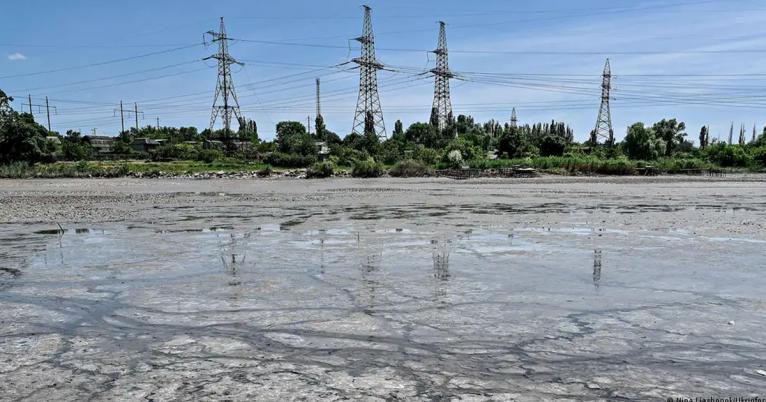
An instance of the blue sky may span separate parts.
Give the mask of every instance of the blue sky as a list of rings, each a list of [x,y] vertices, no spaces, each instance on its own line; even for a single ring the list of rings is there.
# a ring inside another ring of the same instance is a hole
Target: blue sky
[[[674,117],[686,122],[691,139],[696,137],[701,125],[710,124],[714,136],[727,137],[730,124],[762,127],[766,124],[762,95],[766,82],[766,38],[762,32],[766,16],[766,4],[756,0],[727,1],[705,0],[628,1],[624,0],[536,1],[370,0],[379,59],[394,71],[379,72],[381,100],[389,133],[398,118],[406,124],[428,120],[433,94],[433,79],[420,73],[434,66],[434,57],[425,51],[436,47],[439,20],[446,20],[451,69],[460,77],[451,83],[454,112],[473,115],[477,120],[507,121],[515,105],[522,124],[559,119],[573,126],[578,140],[584,140],[595,124],[599,103],[600,74],[606,57],[610,57],[614,79],[612,114],[616,136],[621,139],[628,124]],[[52,120],[54,131],[72,129],[114,136],[121,128],[117,108],[121,99],[127,107],[137,102],[142,111],[140,125],[156,124],[207,128],[216,78],[216,66],[201,59],[216,50],[202,44],[202,33],[218,27],[218,17],[224,16],[230,37],[247,40],[231,43],[231,55],[247,64],[233,72],[243,114],[257,121],[262,138],[272,138],[276,122],[314,117],[314,79],[322,78],[323,114],[329,128],[342,136],[350,132],[357,95],[358,73],[345,63],[359,53],[352,39],[361,33],[362,2],[341,0],[229,1],[43,1],[4,3],[4,20],[0,33],[0,88],[16,97],[17,110],[31,93],[33,104],[43,104],[46,95],[56,108]],[[33,108],[39,121],[45,121],[44,114]],[[125,125],[136,124],[130,114]]]

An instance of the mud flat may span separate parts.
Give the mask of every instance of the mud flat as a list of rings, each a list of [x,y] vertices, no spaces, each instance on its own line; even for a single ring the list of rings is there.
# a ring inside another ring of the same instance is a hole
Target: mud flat
[[[748,175],[723,178],[557,178],[454,181],[445,179],[379,180],[62,180],[0,181],[0,400],[155,400],[665,400],[670,397],[766,397],[766,176]]]

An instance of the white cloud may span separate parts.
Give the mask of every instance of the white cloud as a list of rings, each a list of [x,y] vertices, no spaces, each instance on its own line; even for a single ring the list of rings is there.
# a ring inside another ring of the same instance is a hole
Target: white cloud
[[[17,52],[16,52],[8,55],[8,59],[12,61],[19,61],[26,60],[27,58],[24,54]]]

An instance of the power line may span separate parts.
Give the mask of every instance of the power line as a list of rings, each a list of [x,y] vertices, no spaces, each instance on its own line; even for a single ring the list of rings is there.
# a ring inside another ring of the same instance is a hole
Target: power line
[[[129,57],[114,59],[106,61],[56,69],[28,73],[24,73],[2,76],[0,76],[0,79],[4,79],[34,76],[62,72],[95,67],[133,60],[159,55],[166,54],[199,46],[201,44],[193,44],[164,50],[147,53]]]

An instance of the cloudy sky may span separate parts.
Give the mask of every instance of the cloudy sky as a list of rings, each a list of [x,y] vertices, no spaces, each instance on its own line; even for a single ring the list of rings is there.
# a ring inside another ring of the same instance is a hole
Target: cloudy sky
[[[473,115],[477,120],[507,121],[514,106],[521,122],[564,120],[575,129],[577,140],[584,140],[595,124],[600,98],[600,76],[606,57],[611,59],[614,86],[612,112],[616,136],[621,139],[628,124],[674,117],[686,122],[692,138],[703,124],[710,124],[714,136],[726,137],[730,126],[766,125],[766,101],[759,99],[766,84],[766,40],[762,32],[766,16],[766,4],[758,0],[619,0],[541,1],[371,0],[378,57],[391,70],[379,72],[380,94],[389,133],[398,118],[407,124],[428,119],[433,95],[433,78],[423,73],[434,66],[434,55],[426,52],[436,47],[439,20],[446,20],[451,68],[459,77],[451,82],[454,112]],[[165,1],[136,0],[131,2],[29,0],[4,4],[5,20],[0,32],[0,88],[17,98],[13,106],[21,109],[31,93],[33,105],[43,105],[46,95],[54,106],[53,129],[62,132],[70,129],[114,135],[120,130],[119,101],[127,108],[138,102],[140,125],[156,124],[207,128],[216,80],[215,64],[201,60],[216,50],[203,44],[203,32],[216,28],[222,15],[232,41],[230,53],[246,65],[234,69],[234,79],[243,114],[257,121],[262,137],[271,138],[277,121],[314,119],[314,78],[322,78],[322,109],[329,128],[342,136],[350,132],[357,95],[358,73],[348,61],[359,53],[357,44],[350,40],[361,33],[362,3],[344,0],[224,1],[171,0]],[[36,117],[42,122],[45,115],[33,106]],[[129,113],[125,125],[136,124]]]

